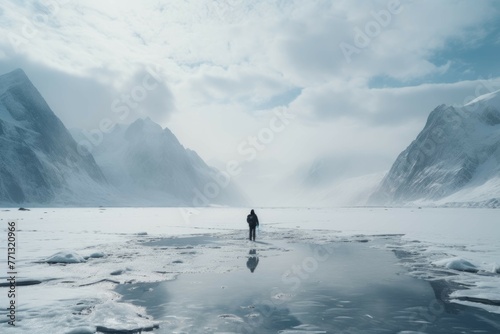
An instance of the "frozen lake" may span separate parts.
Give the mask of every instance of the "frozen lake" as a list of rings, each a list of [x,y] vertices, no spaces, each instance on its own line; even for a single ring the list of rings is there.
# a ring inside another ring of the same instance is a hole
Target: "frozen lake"
[[[6,322],[7,287],[1,287],[0,329],[2,333],[131,333],[150,328],[155,333],[417,333],[496,333],[500,332],[499,275],[498,210],[448,209],[256,209],[263,226],[256,243],[248,241],[245,218],[248,209],[222,209],[89,208],[85,209],[34,209],[30,211],[2,211],[2,252],[6,252],[3,242],[6,238],[8,221],[15,221],[18,232],[17,267],[19,281],[40,281],[39,285],[17,286],[16,328]],[[55,259],[70,259],[77,263],[46,263],[57,252]],[[7,279],[6,262],[2,260],[2,283]]]
[[[397,333],[407,331],[425,333],[496,332],[491,323],[500,323],[500,315],[492,314],[482,310],[449,303],[448,298],[451,289],[446,282],[436,281],[431,283],[408,276],[398,264],[396,256],[391,252],[371,248],[371,243],[345,242],[338,244],[319,245],[302,243],[294,245],[273,241],[269,243],[288,250],[277,256],[266,256],[267,244],[250,244],[247,255],[243,250],[234,254],[236,270],[225,273],[200,273],[186,274],[173,281],[145,284],[124,284],[117,287],[117,292],[124,296],[123,300],[145,307],[147,312],[161,323],[159,332],[164,333],[354,333]],[[163,245],[170,245],[168,238]],[[193,241],[202,243],[201,238]],[[386,238],[372,242],[379,243]]]

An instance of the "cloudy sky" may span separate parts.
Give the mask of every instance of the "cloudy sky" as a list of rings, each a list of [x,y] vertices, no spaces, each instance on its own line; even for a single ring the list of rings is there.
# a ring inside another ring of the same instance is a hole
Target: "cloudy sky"
[[[0,73],[22,67],[68,128],[97,129],[104,118],[119,123],[129,123],[140,117],[148,117],[173,131],[184,145],[196,151],[210,164],[224,170],[227,160],[242,161],[244,168],[237,180],[252,198],[265,191],[266,187],[281,188],[291,176],[305,183],[332,185],[339,180],[386,171],[398,155],[421,130],[430,111],[442,103],[460,105],[477,96],[500,88],[500,2],[493,0],[400,0],[296,0],[160,0],[125,1],[121,0],[49,0],[43,1],[1,0],[0,8]]]

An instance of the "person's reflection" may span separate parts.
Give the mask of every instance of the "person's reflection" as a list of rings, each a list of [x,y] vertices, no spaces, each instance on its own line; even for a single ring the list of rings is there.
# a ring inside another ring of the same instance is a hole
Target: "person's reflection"
[[[259,259],[255,249],[253,249],[249,251],[249,255],[250,255],[246,264],[248,269],[253,273],[255,270],[259,262]]]

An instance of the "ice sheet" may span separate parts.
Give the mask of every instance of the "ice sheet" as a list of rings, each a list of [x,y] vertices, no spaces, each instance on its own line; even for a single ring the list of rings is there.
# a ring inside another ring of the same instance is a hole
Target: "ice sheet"
[[[0,327],[3,333],[45,333],[87,332],[100,326],[110,326],[106,321],[109,317],[98,317],[95,309],[101,314],[116,314],[128,319],[123,325],[129,329],[155,327],[155,321],[144,310],[120,301],[120,295],[113,291],[117,284],[128,282],[157,282],[171,280],[184,273],[226,272],[238,269],[233,265],[234,254],[243,247],[248,247],[246,220],[247,208],[83,208],[65,209],[37,208],[30,211],[0,211],[1,237],[5,241],[7,221],[16,220],[18,232],[17,266],[20,280],[41,280],[42,284],[20,288],[18,301],[20,320],[15,331],[6,326],[5,310],[0,312]],[[420,209],[369,208],[321,209],[298,208],[292,209],[275,208],[263,209],[255,208],[262,225],[257,241],[263,255],[271,257],[288,250],[265,243],[267,237],[292,243],[307,242],[318,244],[347,241],[367,242],[374,239],[387,241],[377,246],[394,252],[411,275],[431,281],[443,279],[467,286],[466,290],[458,289],[450,295],[454,302],[482,308],[490,312],[500,313],[500,307],[493,303],[499,300],[500,290],[498,267],[500,260],[500,244],[497,239],[500,234],[500,211],[485,209]],[[86,260],[80,263],[47,264],[46,259],[59,252],[66,254],[77,253]],[[448,259],[460,259],[461,264],[468,263],[478,269],[477,273],[459,271],[455,266],[438,265]],[[0,305],[6,305],[6,292],[0,287]],[[200,244],[199,239],[214,237],[214,242]],[[6,250],[2,240],[0,252],[5,254]],[[5,268],[5,260],[2,256],[1,268]],[[5,281],[5,269],[0,274]]]

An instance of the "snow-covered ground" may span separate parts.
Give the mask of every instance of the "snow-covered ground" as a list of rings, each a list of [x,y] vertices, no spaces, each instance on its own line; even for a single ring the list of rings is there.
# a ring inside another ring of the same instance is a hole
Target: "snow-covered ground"
[[[0,253],[1,283],[5,283],[7,276],[6,253],[7,223],[15,220],[17,232],[16,268],[18,281],[40,281],[40,284],[16,287],[16,328],[9,326],[6,308],[8,304],[7,287],[0,287],[0,333],[93,333],[97,331],[151,329],[161,325],[143,306],[125,301],[114,287],[123,283],[149,283],[173,280],[184,274],[233,272],[242,269],[235,260],[236,254],[245,254],[252,245],[247,239],[246,208],[83,208],[67,209],[37,208],[30,211],[0,210]],[[400,265],[408,275],[431,281],[446,280],[469,288],[454,290],[450,296],[452,302],[477,307],[500,315],[500,211],[487,209],[346,208],[340,209],[255,209],[262,224],[257,245],[259,253],[271,259],[289,251],[287,244],[307,243],[327,245],[348,241],[375,241],[369,246],[395,253]]]

